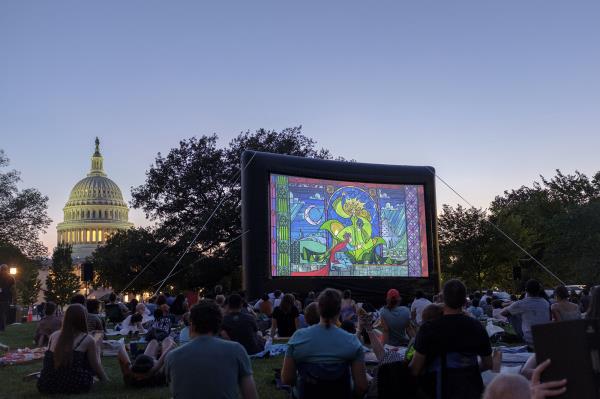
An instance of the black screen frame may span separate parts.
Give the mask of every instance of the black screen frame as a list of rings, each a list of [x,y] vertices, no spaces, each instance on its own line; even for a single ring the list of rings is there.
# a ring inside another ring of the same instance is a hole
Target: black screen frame
[[[318,291],[328,287],[350,289],[354,292],[354,296],[360,299],[382,294],[391,288],[395,288],[406,294],[412,294],[417,288],[431,294],[440,291],[440,268],[437,229],[435,179],[435,168],[427,166],[401,166],[325,160],[251,151],[245,151],[242,155],[242,229],[245,233],[242,238],[243,286],[249,298],[256,298],[266,292],[271,292],[278,289],[284,292],[305,293],[309,291]],[[270,247],[270,201],[269,190],[271,174],[330,180],[384,184],[420,185],[424,186],[425,214],[427,245],[428,277],[407,277],[353,276],[349,277],[335,276],[327,277],[271,276]]]

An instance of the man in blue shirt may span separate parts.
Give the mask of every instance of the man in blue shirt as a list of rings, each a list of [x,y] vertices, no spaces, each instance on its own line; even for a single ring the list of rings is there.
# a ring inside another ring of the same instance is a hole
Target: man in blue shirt
[[[176,399],[201,397],[207,399],[238,399],[240,395],[244,399],[256,399],[257,395],[255,383],[253,379],[250,360],[243,346],[236,342],[227,341],[217,337],[221,327],[223,317],[219,308],[213,301],[204,300],[193,306],[190,312],[190,336],[192,340],[185,345],[170,352],[165,359],[165,372],[172,396]]]

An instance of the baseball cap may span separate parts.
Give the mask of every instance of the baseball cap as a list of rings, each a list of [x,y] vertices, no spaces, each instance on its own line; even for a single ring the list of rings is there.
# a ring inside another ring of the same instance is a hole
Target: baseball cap
[[[386,296],[387,299],[398,299],[400,298],[400,294],[399,294],[398,290],[394,289],[389,289]]]

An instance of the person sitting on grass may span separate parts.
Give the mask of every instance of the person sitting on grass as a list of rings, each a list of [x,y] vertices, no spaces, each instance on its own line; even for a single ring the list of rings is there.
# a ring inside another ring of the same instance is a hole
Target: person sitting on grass
[[[164,372],[164,361],[167,354],[177,346],[171,337],[166,337],[160,345],[157,340],[151,340],[147,345],[144,354],[138,355],[133,363],[129,359],[124,343],[119,349],[117,356],[125,385],[141,388],[146,387],[162,386],[166,385],[166,380]]]
[[[129,330],[129,334],[144,334],[148,331],[144,328],[143,324],[148,322],[152,319],[146,315],[146,308],[143,303],[139,303],[136,305],[135,312],[131,316],[129,322],[130,325]]]
[[[492,301],[493,310],[492,313],[492,317],[497,320],[504,322],[508,322],[507,318],[501,314],[503,309],[503,304],[502,300],[498,299],[496,299]]]
[[[170,335],[172,325],[172,321],[169,314],[169,307],[166,303],[159,306],[156,310],[154,314],[154,320],[146,336],[146,340],[150,340],[155,339],[160,342]]]
[[[165,373],[171,394],[175,398],[190,398],[201,397],[205,399],[238,399],[240,395],[244,399],[257,399],[256,387],[252,374],[251,362],[244,348],[239,343],[218,338],[223,318],[220,308],[211,300],[202,300],[192,307],[190,311],[190,335],[193,339],[188,343],[173,350],[165,358]]]
[[[108,378],[101,364],[95,340],[87,333],[86,309],[80,304],[71,304],[65,312],[62,328],[51,335],[49,340],[48,349],[45,354],[42,370],[36,385],[40,393],[47,394],[59,393],[63,394],[84,393],[89,391],[92,386],[94,374],[102,381],[107,381]]]
[[[299,310],[294,306],[295,299],[292,294],[285,294],[281,300],[280,304],[273,312],[271,328],[271,337],[275,337],[275,333],[277,330],[278,337],[289,337],[300,327],[299,314]]]
[[[569,293],[567,289],[564,285],[561,285],[556,288],[554,293],[556,298],[556,302],[551,305],[551,311],[553,320],[555,321],[574,320],[581,319],[581,314],[579,310],[579,305],[576,304],[569,301]]]
[[[399,293],[396,289],[389,289],[386,295],[386,305],[380,311],[381,317],[379,321],[383,330],[385,343],[392,346],[399,346],[406,345],[409,339],[406,333],[406,330],[410,323],[411,317],[411,313],[408,307],[401,305],[401,297]]]
[[[354,397],[362,397],[366,391],[368,386],[362,345],[355,335],[350,334],[336,326],[340,314],[342,297],[340,291],[333,289],[326,289],[318,296],[318,306],[320,317],[320,323],[309,327],[297,330],[289,340],[281,374],[282,383],[290,386],[295,385],[300,399],[316,397],[322,397],[328,393],[323,390],[324,386],[335,389],[335,398],[348,398],[352,396],[352,388],[350,382],[350,375],[353,382]]]
[[[527,296],[523,299],[515,302],[502,310],[501,314],[511,320],[511,316],[520,316],[521,320],[521,327],[523,334],[523,339],[529,346],[533,347],[533,338],[531,330],[533,325],[547,323],[551,321],[551,315],[550,304],[542,296],[543,288],[537,280],[530,279],[526,284],[526,288]]]
[[[304,312],[304,320],[307,327],[317,324],[320,322],[320,317],[317,302],[311,302],[305,307]]]
[[[486,331],[479,321],[463,314],[463,307],[466,301],[466,288],[460,280],[452,279],[445,283],[443,290],[444,306],[443,310],[444,314],[441,318],[423,324],[418,331],[415,341],[415,352],[410,365],[411,370],[416,377],[424,373],[423,386],[429,396],[448,398],[480,399],[484,388],[481,372],[492,368],[492,350],[490,341]],[[481,356],[481,363],[477,361]]]
[[[50,336],[61,328],[62,322],[61,318],[56,315],[56,307],[55,303],[51,302],[45,302],[44,312],[45,316],[38,324],[34,338],[36,344],[41,347],[47,345]]]
[[[550,359],[548,359],[536,367],[533,371],[530,383],[524,376],[517,374],[500,374],[493,379],[488,385],[484,394],[483,399],[542,399],[561,395],[566,392],[566,379],[555,381],[541,382],[541,375],[546,368],[551,364]]]
[[[184,326],[181,330],[179,336],[179,345],[184,344],[190,341],[190,320],[189,322],[190,313],[188,312],[183,315],[182,320],[184,324]]]
[[[105,329],[104,325],[101,319],[98,314],[99,310],[100,302],[95,299],[88,299],[85,304],[87,311],[87,323],[89,332],[98,331],[104,331]]]
[[[240,295],[236,294],[231,294],[228,299],[228,312],[223,318],[221,337],[240,343],[246,350],[249,356],[261,352],[264,348],[265,341],[258,334],[258,326],[255,318],[248,314],[242,312],[243,301]]]

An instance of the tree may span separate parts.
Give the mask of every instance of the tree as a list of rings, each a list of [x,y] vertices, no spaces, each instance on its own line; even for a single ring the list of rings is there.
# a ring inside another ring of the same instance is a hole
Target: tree
[[[171,247],[161,253],[165,243],[159,241],[150,229],[144,228],[133,228],[124,231],[120,231],[109,238],[106,244],[96,249],[92,255],[92,260],[96,274],[96,283],[105,287],[111,287],[118,292],[126,288],[131,292],[141,292],[151,290],[154,283],[161,279],[173,265],[175,261]],[[150,265],[144,273],[139,274],[146,265]]]
[[[504,284],[508,273],[507,269],[500,267],[499,263],[493,261],[493,252],[490,245],[494,239],[494,233],[487,220],[487,216],[483,210],[474,208],[466,209],[459,205],[455,208],[444,204],[442,212],[438,219],[441,266],[444,276],[461,278],[470,289],[482,289]]]
[[[28,306],[32,305],[37,301],[38,295],[41,289],[41,283],[38,279],[39,271],[39,261],[27,258],[17,247],[9,243],[0,241],[0,263],[4,263],[17,268],[18,272],[16,279],[16,284],[17,298],[20,303]]]
[[[71,297],[80,290],[81,286],[80,279],[74,272],[71,254],[72,254],[72,248],[70,244],[59,244],[54,250],[52,258],[52,264],[46,282],[46,288],[45,292],[47,301],[52,301],[61,307],[69,303]]]
[[[241,227],[240,158],[244,150],[263,151],[307,157],[330,159],[332,155],[326,150],[317,148],[315,141],[303,135],[299,126],[278,131],[260,129],[253,133],[248,131],[240,134],[230,142],[227,148],[220,148],[217,143],[217,135],[205,136],[181,141],[179,147],[171,150],[167,156],[158,155],[153,166],[146,172],[146,183],[132,189],[132,207],[143,209],[147,217],[158,223],[156,234],[163,242],[180,247],[178,253],[183,253],[185,246],[189,244],[217,207],[221,203],[212,220],[200,234],[192,250],[191,261],[200,257],[219,257],[232,266],[229,272],[240,273],[241,257],[241,246],[233,245],[223,248],[224,244],[239,236],[242,232]],[[232,277],[231,281],[240,281],[240,277]],[[187,267],[188,263],[182,261],[181,268]],[[198,281],[192,277],[189,281]]]
[[[21,252],[30,258],[46,254],[46,249],[39,239],[39,234],[49,226],[51,220],[47,215],[47,207],[48,197],[42,195],[38,190],[31,188],[19,190],[16,184],[20,181],[19,172],[15,170],[0,173],[0,241],[7,242],[19,248]],[[0,150],[0,169],[9,166],[9,161],[2,150]]]

